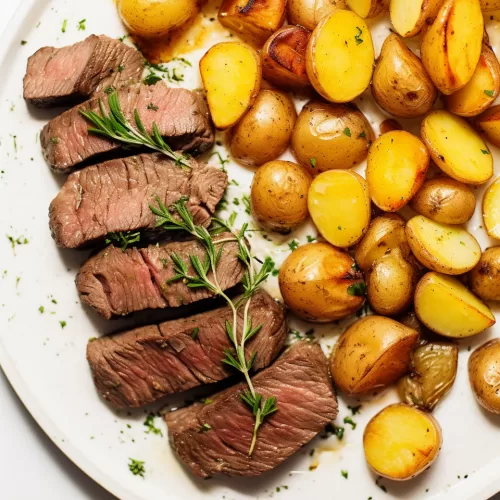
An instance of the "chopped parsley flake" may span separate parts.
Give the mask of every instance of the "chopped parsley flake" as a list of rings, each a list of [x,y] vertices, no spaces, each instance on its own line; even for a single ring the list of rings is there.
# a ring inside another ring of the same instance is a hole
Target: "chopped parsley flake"
[[[62,329],[63,329],[67,326],[67,322],[63,320],[62,320],[59,322]]]
[[[357,33],[354,38],[357,45],[359,45],[365,41],[361,38],[362,32],[361,28],[357,27],[356,26],[357,32]]]
[[[314,158],[310,158],[310,163],[312,168],[315,169],[316,167],[316,159]]]
[[[488,155],[490,154],[489,151],[481,149],[481,151],[484,155]]]
[[[145,430],[145,433],[148,434],[152,433],[158,435],[163,436],[161,429],[157,428],[154,424],[154,420],[155,418],[154,414],[148,414],[143,424],[146,428],[147,426],[147,430]]]
[[[84,31],[86,28],[86,24],[85,26],[86,20],[87,19],[83,19],[79,21],[77,25],[77,29],[80,31]]]
[[[22,47],[23,46],[27,44],[27,41],[26,40],[22,40],[21,43]]]
[[[357,424],[349,417],[345,417],[343,421],[344,421],[345,424],[347,424],[351,425],[353,431],[354,429],[355,431]]]
[[[312,237],[311,235],[307,235],[307,241],[308,243],[312,243],[312,242],[316,241],[316,237]]]
[[[209,424],[205,423],[204,423],[201,427],[199,431],[200,433],[207,432],[207,431],[211,430],[211,426]]]
[[[494,97],[494,92],[495,94],[494,90],[484,90],[483,93],[490,97]]]
[[[346,127],[343,131],[343,132],[346,136],[351,137],[351,133],[350,128]]]
[[[120,73],[124,71],[125,67],[125,66],[121,64],[117,67],[117,71]]]
[[[200,328],[196,327],[192,330],[191,335],[192,339],[195,340],[198,338],[199,330],[199,329]]]
[[[62,25],[61,29],[62,33],[66,33],[66,30],[68,21],[69,20],[65,19],[62,24]]]
[[[209,398],[206,398],[202,400],[203,404],[207,405],[212,403],[213,401],[213,400]]]
[[[356,415],[356,414],[360,413],[360,408],[361,410],[362,405],[358,405],[356,406],[348,406],[348,408],[352,413],[352,415]]]
[[[359,136],[359,138],[366,138],[366,134],[365,131],[362,131]]]
[[[161,81],[161,77],[160,77],[152,72],[151,72],[143,79],[143,83],[146,85],[150,86],[155,84],[159,81]]]
[[[364,282],[361,282],[351,285],[347,288],[347,293],[352,296],[361,296],[359,297],[365,296],[367,291],[367,287],[365,283]]]
[[[247,195],[243,195],[242,198],[243,205],[245,206],[245,212],[248,214],[252,213],[251,212],[251,206],[250,197]]]
[[[59,140],[57,137],[51,137],[50,140],[51,143],[54,144],[58,144]]]
[[[292,240],[292,241],[288,243],[288,245],[291,251],[293,251],[297,249],[299,245],[299,244],[296,240]]]
[[[106,88],[105,87],[104,92],[108,95],[114,92],[115,90],[116,89],[112,86],[110,86]]]
[[[38,309],[41,314],[43,314],[45,310],[43,305],[41,305]]]
[[[150,110],[157,111],[159,109],[158,106],[154,105],[152,102],[148,104],[147,109]]]
[[[341,470],[341,474],[343,478],[344,477],[346,479],[348,479],[348,471],[344,470]]]
[[[138,475],[144,478],[145,471],[145,467],[144,466],[145,462],[129,458],[130,462],[128,465],[129,469],[134,475]]]
[[[126,34],[121,37],[119,39],[120,42],[124,42],[125,39],[129,37],[128,36],[130,35]]]

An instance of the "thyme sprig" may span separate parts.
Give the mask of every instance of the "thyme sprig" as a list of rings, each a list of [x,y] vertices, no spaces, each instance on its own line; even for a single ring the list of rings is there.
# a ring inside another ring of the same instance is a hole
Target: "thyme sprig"
[[[241,398],[251,409],[255,419],[251,444],[249,450],[249,457],[253,453],[259,429],[267,416],[278,410],[276,397],[265,398],[256,392],[249,374],[257,353],[247,356],[245,352],[245,344],[261,329],[262,325],[254,325],[248,314],[252,296],[262,282],[266,280],[273,267],[272,260],[266,259],[259,270],[255,269],[254,262],[245,238],[247,223],[238,231],[233,230],[229,224],[217,218],[213,218],[213,225],[210,231],[204,227],[195,224],[192,216],[185,204],[186,200],[182,198],[167,209],[158,197],[156,198],[157,206],[150,206],[151,211],[157,216],[157,226],[165,230],[183,230],[194,236],[204,246],[206,253],[203,262],[198,256],[192,255],[188,258],[195,273],[190,273],[188,264],[177,254],[170,255],[174,265],[175,274],[168,282],[182,280],[191,288],[203,287],[224,299],[232,311],[232,322],[226,321],[226,332],[234,347],[225,350],[222,362],[234,368],[243,374],[248,388],[241,393]],[[217,267],[222,254],[222,243],[236,241],[239,249],[238,257],[246,269],[242,282],[244,291],[242,297],[236,301],[231,300],[220,286],[217,273]],[[238,309],[243,306],[243,320],[240,334],[238,330]],[[223,232],[230,232],[232,236],[214,241],[212,237]]]
[[[100,115],[94,111],[86,111],[81,108],[79,110],[80,114],[93,124],[93,127],[89,127],[88,131],[94,134],[100,135],[124,144],[135,146],[144,146],[162,153],[175,161],[176,165],[187,171],[191,170],[187,157],[181,154],[174,152],[170,146],[166,143],[161,135],[156,122],[152,123],[152,135],[146,131],[137,109],[134,109],[134,117],[136,128],[131,124],[123,114],[116,90],[113,90],[107,97],[109,112],[107,112],[102,99],[99,99],[99,103]]]
[[[105,244],[109,244],[114,242],[118,244],[124,253],[127,247],[133,243],[140,242],[141,236],[141,232],[124,231],[126,232],[109,233],[105,239]]]

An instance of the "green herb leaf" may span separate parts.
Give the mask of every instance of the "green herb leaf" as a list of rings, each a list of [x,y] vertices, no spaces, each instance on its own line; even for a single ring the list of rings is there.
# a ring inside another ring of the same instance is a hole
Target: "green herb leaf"
[[[109,233],[106,238],[105,241],[106,244],[114,243],[113,242],[118,244],[124,253],[128,246],[132,244],[140,241],[141,236],[140,232],[136,232],[126,231],[127,232]]]
[[[348,479],[348,471],[344,470],[341,470],[341,474],[343,478],[344,477],[346,479]]]
[[[87,19],[83,19],[79,21],[77,25],[77,29],[80,31],[82,31],[86,29],[86,24],[85,26],[86,20]]]
[[[366,296],[367,288],[366,284],[364,282],[360,282],[355,284],[351,285],[347,288],[347,293],[351,296],[359,296],[361,297]]]
[[[350,128],[348,128],[346,127],[343,131],[343,132],[346,136],[351,137],[351,133]]]
[[[361,38],[362,32],[361,28],[357,27],[356,26],[357,33],[354,38],[357,45],[362,44],[364,40]]]
[[[484,90],[483,93],[490,97],[494,97],[495,91],[493,90]]]
[[[129,461],[130,461],[128,465],[129,469],[134,475],[138,475],[144,478],[145,472],[145,462],[130,458],[129,457]]]
[[[191,338],[194,340],[198,339],[199,329],[200,328],[196,327],[192,330],[191,334]]]
[[[352,418],[347,416],[347,417],[344,418],[344,423],[347,424],[351,425],[353,431],[354,429],[355,431],[357,424],[351,419]]]
[[[161,429],[157,428],[154,423],[155,418],[155,414],[148,414],[143,424],[147,429],[145,432],[147,434],[154,433],[152,434],[163,436]]]
[[[316,159],[314,158],[310,158],[310,163],[312,168],[315,169],[316,167]]]
[[[66,19],[64,19],[61,29],[62,33],[65,33],[67,28],[67,24],[68,20]]]
[[[481,151],[484,155],[488,155],[490,154],[489,151],[481,149]]]

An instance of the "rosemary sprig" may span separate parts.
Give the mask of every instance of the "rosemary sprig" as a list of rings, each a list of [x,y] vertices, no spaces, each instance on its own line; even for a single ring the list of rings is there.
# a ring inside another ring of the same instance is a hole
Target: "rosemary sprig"
[[[165,230],[183,230],[194,236],[205,247],[206,255],[203,261],[197,256],[191,255],[189,259],[195,274],[190,274],[188,264],[177,254],[170,255],[174,265],[175,274],[168,282],[182,280],[191,288],[204,287],[225,300],[232,311],[233,322],[226,321],[226,332],[233,346],[232,350],[226,348],[222,362],[234,368],[243,374],[248,388],[241,395],[242,400],[250,407],[255,418],[252,438],[249,450],[249,457],[253,453],[259,429],[266,417],[278,410],[276,397],[265,398],[255,391],[249,372],[255,360],[257,352],[248,357],[245,353],[245,344],[261,329],[262,325],[253,326],[249,311],[252,296],[262,282],[266,280],[273,267],[271,259],[266,259],[259,270],[254,269],[254,262],[245,238],[247,224],[243,225],[240,231],[233,230],[229,224],[219,219],[213,218],[214,225],[211,232],[204,227],[195,224],[192,216],[185,204],[186,200],[182,198],[167,209],[158,197],[156,198],[157,206],[150,206],[151,211],[157,216],[157,225]],[[238,301],[234,302],[225,294],[218,281],[217,268],[222,254],[223,244],[217,249],[216,245],[229,241],[236,241],[239,248],[238,256],[246,269],[243,280],[244,294]],[[222,232],[230,232],[232,237],[217,240],[214,245],[213,236]],[[238,310],[243,306],[243,321],[240,334],[238,330]]]
[[[184,170],[190,171],[191,169],[186,156],[175,152],[171,148],[164,140],[160,133],[157,124],[153,122],[151,136],[146,130],[136,108],[134,112],[135,127],[128,121],[122,111],[116,90],[113,90],[107,97],[109,110],[108,114],[101,98],[99,101],[100,114],[93,111],[86,111],[80,108],[79,113],[94,125],[87,130],[94,134],[100,135],[124,144],[135,146],[144,146],[162,153],[175,161],[176,165],[180,167]]]
[[[105,239],[105,243],[109,244],[113,242],[118,243],[123,252],[124,252],[130,244],[135,243],[140,241],[141,236],[140,232],[135,232],[127,231],[125,232],[109,233]]]

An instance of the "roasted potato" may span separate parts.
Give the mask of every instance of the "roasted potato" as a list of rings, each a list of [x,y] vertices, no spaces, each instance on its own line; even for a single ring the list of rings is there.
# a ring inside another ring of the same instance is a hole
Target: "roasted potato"
[[[500,0],[479,0],[480,5],[483,12],[488,12],[498,10],[500,9]]]
[[[350,101],[365,91],[369,85],[373,71],[374,51],[370,32],[365,22],[354,13],[346,10],[335,10],[332,14],[322,20],[313,31],[308,46],[306,56],[306,67],[309,78],[316,91],[328,101],[342,103]]]
[[[479,131],[492,143],[496,146],[500,148],[500,105],[495,105],[490,108],[477,117],[475,118],[474,122]]]
[[[224,26],[237,32],[245,38],[248,38],[258,43],[263,43],[275,31],[283,24],[286,14],[286,0],[223,0],[218,15],[219,22]]]
[[[262,62],[263,77],[268,81],[278,86],[287,88],[296,89],[305,88],[310,86],[310,82],[307,75],[305,58],[307,45],[310,37],[310,32],[301,26],[286,25],[282,28],[272,35],[267,41],[262,50],[263,64]]]
[[[471,270],[479,261],[481,254],[481,249],[474,236],[461,227],[436,222],[424,216],[415,216],[406,223],[406,233],[411,250],[417,259],[426,267],[432,270],[446,274],[453,275],[462,274]]]
[[[375,17],[384,11],[387,7],[389,3],[389,0],[346,0],[348,8],[354,12],[363,19],[367,18],[371,18]]]
[[[408,203],[422,185],[429,165],[430,157],[425,145],[415,136],[405,131],[394,131],[384,134],[376,140],[369,152],[366,173],[366,177],[372,201],[382,210],[389,212],[396,212]]]
[[[313,175],[332,169],[345,169],[350,168],[364,160],[374,139],[374,133],[366,117],[353,104],[332,104],[321,101],[311,101],[304,106],[296,122],[291,139],[291,145],[293,153],[298,162]]]
[[[472,291],[483,300],[500,301],[500,245],[486,249],[481,256],[480,260],[474,269],[469,273],[469,284]]]
[[[332,244],[338,247],[346,248],[358,242],[362,237],[368,228],[371,216],[370,202],[367,183],[361,176],[353,172],[344,170],[332,170],[321,174],[313,180],[308,195],[308,208],[313,221],[323,237]]]
[[[294,314],[309,321],[320,322],[331,322],[348,316],[356,312],[365,303],[365,286],[362,273],[355,269],[354,261],[350,255],[326,243],[313,243],[301,246],[291,253],[280,268],[279,277],[279,287],[285,303]]]
[[[483,40],[484,24],[482,14],[478,0],[445,0],[439,10],[433,23],[426,31],[423,36],[421,46],[421,56],[424,67],[436,86],[443,94],[448,95],[458,90],[466,85],[472,77],[479,60]]]
[[[394,119],[386,119],[380,123],[379,128],[380,134],[384,134],[390,132],[398,130],[403,130],[403,126],[396,120]]]
[[[259,92],[262,78],[261,59],[257,51],[247,44],[239,42],[223,42],[212,46],[206,53],[200,61],[200,71],[212,119],[216,127],[220,129],[227,129],[238,121],[254,102]]]
[[[170,31],[181,26],[196,15],[199,11],[200,5],[199,0],[118,0],[117,5],[119,14],[128,31],[133,34],[145,38],[152,38],[164,36]]]
[[[396,318],[396,320],[404,325],[417,331],[421,339],[426,330],[425,327],[421,324],[416,315],[415,311],[409,311]]]
[[[440,342],[430,342],[417,347],[411,355],[411,373],[403,377],[398,384],[398,391],[401,399],[404,403],[415,405],[425,410],[432,411],[437,404],[449,391],[453,385],[456,377],[458,362],[458,346],[452,343]]]
[[[453,179],[446,177],[437,177],[426,181],[415,195],[410,202],[410,207],[417,213],[435,221],[447,224],[463,224],[471,219],[474,213],[476,205],[475,196],[473,192],[467,185]]]
[[[490,107],[500,93],[500,65],[495,54],[488,45],[483,44],[481,55],[478,64],[472,77],[466,85],[446,98],[446,108],[451,112],[458,115],[468,117],[475,116],[479,114],[489,107]]]
[[[259,226],[275,231],[285,233],[296,227],[308,217],[307,197],[312,178],[309,174],[297,164],[286,161],[272,161],[263,165],[257,171],[254,176],[251,188],[251,212]]]
[[[430,112],[423,120],[421,126],[421,136],[429,151],[433,160],[439,168],[451,177],[467,184],[478,185],[487,182],[493,174],[493,161],[487,145],[468,123],[464,119],[443,110],[438,110]]]
[[[345,0],[288,0],[287,6],[288,12],[288,20],[290,25],[300,25],[311,31],[313,30],[322,19],[332,13],[334,10],[346,8]]]
[[[441,429],[437,421],[431,415],[412,406],[401,404],[395,404],[385,408],[372,418],[365,429],[363,437],[363,442],[365,457],[371,469],[377,474],[392,480],[405,480],[412,479],[429,467],[437,457],[442,444]]]
[[[427,74],[420,60],[404,43],[400,37],[395,34],[390,34],[385,40],[373,74],[372,85],[372,94],[378,105],[387,112],[397,117],[412,118],[424,115],[431,109],[437,97],[437,91],[432,81]]]
[[[251,108],[247,112],[230,131],[228,135],[228,145],[233,156],[239,163],[250,166],[259,166],[280,156],[288,146],[297,116],[293,101],[286,93],[275,90],[261,90],[257,96]]]
[[[500,414],[500,339],[496,338],[485,343],[473,351],[469,359],[468,368],[470,384],[477,401],[488,411],[496,414]]]
[[[376,389],[385,387],[393,383],[408,370],[410,363],[410,355],[418,340],[417,332],[391,319],[380,316],[371,315],[357,321],[346,330],[339,338],[332,352],[330,363],[331,374],[336,387],[347,395],[352,396],[368,393]]]
[[[462,338],[471,336],[479,333],[495,324],[495,318],[490,309],[457,279],[439,273],[429,272],[421,278],[416,288],[414,301],[417,317],[429,329],[443,336],[453,338]]]
[[[405,222],[398,214],[388,213],[375,218],[371,223],[366,233],[357,246],[355,253],[355,259],[358,266],[365,272],[369,270],[377,260],[381,258],[389,251],[396,249],[400,249],[403,258],[407,259],[410,253],[410,249],[407,240],[405,230]]]
[[[401,251],[399,248],[390,250],[373,264],[366,276],[368,302],[373,310],[378,314],[385,316],[394,316],[400,314],[410,306],[417,281],[417,273],[416,269],[409,261],[405,260]]]
[[[412,37],[418,34],[425,25],[432,23],[444,0],[390,0],[390,18],[395,31],[404,37]]]
[[[483,217],[486,230],[489,236],[493,238],[500,239],[500,177],[498,177],[488,188],[484,194],[482,203]]]

